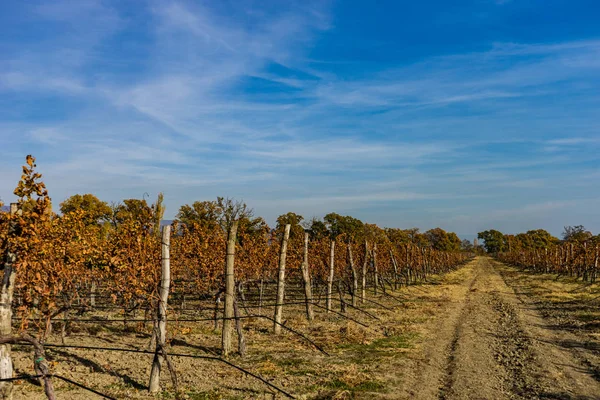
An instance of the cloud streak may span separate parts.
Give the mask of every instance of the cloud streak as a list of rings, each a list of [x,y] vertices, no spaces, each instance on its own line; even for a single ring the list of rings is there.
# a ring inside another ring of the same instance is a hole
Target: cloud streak
[[[174,215],[181,204],[222,195],[251,199],[257,212],[272,221],[277,213],[296,208],[308,215],[344,209],[384,225],[435,224],[433,217],[462,233],[478,229],[472,219],[527,219],[527,213],[488,214],[495,209],[519,210],[522,204],[569,204],[570,198],[600,198],[600,190],[586,185],[583,177],[597,175],[600,89],[600,41],[591,39],[546,43],[490,43],[485,50],[429,55],[408,63],[345,66],[343,61],[317,59],[313,53],[336,31],[335,7],[318,1],[257,6],[241,1],[236,7],[210,2],[148,2],[133,10],[119,3],[95,1],[57,1],[14,11],[16,23],[31,24],[35,41],[19,43],[0,39],[0,92],[6,103],[0,114],[0,134],[4,145],[0,151],[0,195],[10,198],[24,154],[35,153],[56,202],[75,192],[94,192],[109,201],[165,190],[169,217]],[[541,208],[543,215],[564,211],[565,207]],[[593,212],[590,228],[600,229],[600,222]],[[453,210],[446,216],[440,210]]]

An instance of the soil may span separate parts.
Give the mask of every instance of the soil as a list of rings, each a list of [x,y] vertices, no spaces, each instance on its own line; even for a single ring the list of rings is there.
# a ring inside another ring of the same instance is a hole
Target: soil
[[[413,389],[406,394],[398,393],[398,398],[434,399],[600,399],[600,384],[596,370],[598,364],[592,365],[590,361],[598,362],[598,341],[594,344],[582,332],[571,332],[556,326],[550,319],[544,319],[536,305],[535,295],[526,291],[527,286],[520,282],[514,269],[507,267],[488,258],[480,257],[472,264],[467,278],[459,285],[451,289],[452,303],[448,305],[444,316],[434,323],[435,328],[430,330],[432,334],[424,349],[424,358],[415,367],[421,372],[413,377],[413,382],[407,382]]]
[[[286,325],[306,335],[330,355],[322,354],[304,340],[288,332],[277,336],[270,333],[271,322],[258,319],[245,319],[243,324],[249,353],[243,358],[234,355],[230,361],[260,375],[299,399],[600,399],[600,313],[596,298],[599,287],[567,279],[523,273],[484,257],[479,257],[456,271],[430,280],[425,284],[406,287],[384,295],[371,293],[359,310],[348,307],[346,315],[361,323],[354,322],[334,313],[317,312],[317,320],[310,324],[304,319],[301,306],[284,308]],[[47,354],[53,372],[120,399],[176,398],[166,368],[161,378],[161,392],[153,396],[146,391],[152,355],[81,349],[48,347]],[[283,398],[258,381],[220,362],[180,357],[171,357],[178,374],[181,399],[263,399]],[[73,323],[66,344],[119,348],[146,349],[150,340],[144,329],[111,325],[92,326]],[[221,335],[208,323],[169,323],[170,352],[194,355],[217,355]],[[95,395],[55,379],[58,399],[95,399]],[[16,373],[33,373],[29,348],[14,346]],[[42,389],[22,380],[15,388],[15,399],[44,399]],[[60,343],[59,337],[51,337],[47,343]]]

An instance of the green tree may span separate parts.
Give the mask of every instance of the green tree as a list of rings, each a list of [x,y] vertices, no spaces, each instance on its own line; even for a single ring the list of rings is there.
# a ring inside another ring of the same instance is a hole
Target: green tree
[[[461,250],[466,252],[470,252],[475,250],[473,244],[467,239],[463,239],[461,242]]]
[[[425,236],[430,244],[431,247],[437,250],[444,251],[459,251],[461,246],[461,242],[457,235],[453,232],[449,233],[442,229],[438,227],[425,232]]]
[[[384,228],[386,234],[392,243],[396,245],[405,244],[409,243],[412,241],[407,231],[402,229],[394,228]]]
[[[329,234],[332,239],[336,238],[338,236],[342,233],[343,217],[336,213],[330,213],[324,216],[324,221],[328,229]]]
[[[277,224],[276,229],[277,232],[283,234],[284,229],[286,224],[291,224],[290,238],[297,238],[304,237],[304,229],[301,223],[304,218],[300,215],[292,212],[288,212],[288,213],[280,215],[276,220]]]
[[[114,226],[116,228],[127,221],[132,221],[140,226],[144,230],[151,231],[155,225],[155,219],[153,207],[148,204],[145,199],[126,199],[121,203],[112,205],[112,215],[111,219]]]
[[[505,235],[505,240],[507,248],[512,251],[525,248],[529,248],[531,245],[531,237],[524,233],[520,233],[516,235]]]
[[[570,242],[583,242],[589,239],[593,236],[591,232],[587,231],[583,225],[578,225],[576,226],[565,226],[562,234],[563,240]]]
[[[181,206],[176,218],[182,223],[186,225],[191,229],[195,223],[203,227],[211,229],[217,227],[222,217],[223,211],[222,207],[218,203],[218,201],[196,201],[190,205],[185,205]]]
[[[89,225],[109,221],[112,214],[111,208],[107,202],[102,201],[92,194],[77,194],[68,198],[60,204],[60,212],[64,215],[80,210],[85,212],[85,222]]]
[[[488,253],[497,253],[505,250],[507,246],[504,235],[500,232],[492,229],[478,233],[478,238],[484,241],[484,247]]]
[[[311,238],[313,240],[319,240],[329,236],[329,232],[326,224],[322,221],[315,217],[309,222],[305,224],[305,228],[309,229]]]
[[[343,220],[343,224],[342,228],[344,233],[348,235],[349,240],[353,240],[355,241],[361,239],[364,235],[364,223],[356,218],[349,216],[345,216]]]
[[[424,233],[429,242],[431,247],[437,250],[445,251],[449,248],[450,244],[447,233],[446,231],[438,227],[439,228],[430,229]]]
[[[364,226],[363,222],[350,216],[344,216],[334,213],[329,213],[323,218],[332,238],[334,238],[340,235],[345,234],[350,238],[356,239],[364,233]]]
[[[227,231],[232,221],[238,220],[238,232],[250,234],[263,234],[264,230],[267,226],[266,222],[261,217],[253,218],[253,211],[244,202],[219,197],[215,201],[196,201],[190,205],[185,205],[181,206],[176,218],[180,222],[192,230],[196,227],[209,230],[220,228]],[[244,236],[238,234],[238,238]]]
[[[553,244],[557,243],[559,240],[548,232],[542,229],[534,230],[527,231],[526,235],[529,237],[529,246],[540,249],[547,248]]]
[[[418,228],[409,228],[411,229],[407,229],[403,230],[407,236],[409,241],[410,242],[420,247],[427,247],[431,246],[431,244],[428,238],[425,234],[421,233],[420,232]]]
[[[462,242],[461,240],[456,233],[452,232],[448,232],[448,239],[450,243],[449,251],[459,251],[461,250]]]

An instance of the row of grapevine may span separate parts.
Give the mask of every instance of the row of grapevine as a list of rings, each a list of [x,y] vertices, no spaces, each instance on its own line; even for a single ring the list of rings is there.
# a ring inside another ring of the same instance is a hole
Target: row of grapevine
[[[563,233],[562,241],[551,235],[546,231],[539,229],[515,235],[505,235],[498,231],[492,230],[479,233],[479,238],[485,240],[485,246],[489,253],[493,253],[500,261],[536,272],[545,273],[554,273],[560,276],[572,276],[587,282],[594,282],[598,279],[600,255],[600,235],[594,236],[582,226],[568,226]]]
[[[560,276],[572,276],[580,278],[584,281],[593,283],[597,280],[599,271],[600,247],[595,241],[588,242],[569,242],[556,244],[551,246],[539,249],[524,249],[507,252],[498,253],[498,259],[503,262],[532,270],[532,271],[546,273],[554,273]]]
[[[107,307],[122,308],[124,317],[141,311],[154,326],[153,341],[164,347],[166,304],[173,302],[183,311],[187,299],[204,300],[216,307],[224,300],[223,317],[217,318],[223,322],[223,356],[229,353],[233,320],[241,337],[238,300],[246,306],[254,299],[260,313],[268,298],[275,301],[274,333],[281,331],[283,306],[295,296],[305,303],[307,319],[313,319],[312,305],[319,305],[323,296],[326,312],[332,311],[334,300],[340,304],[340,311],[366,301],[369,291],[387,293],[406,285],[427,279],[429,275],[447,272],[464,263],[472,254],[461,250],[441,229],[433,230],[429,238],[444,237],[446,242],[427,240],[427,236],[414,231],[384,229],[332,213],[327,224],[317,221],[303,227],[299,216],[291,212],[279,218],[277,228],[271,229],[259,218],[253,218],[244,204],[224,199],[208,203],[218,217],[190,218],[184,206],[169,231],[173,233],[161,236],[160,221],[164,212],[161,195],[155,204],[149,205],[143,200],[128,200],[114,209],[111,217],[100,222],[96,209],[76,207],[58,215],[52,213],[50,198],[32,157],[28,156],[21,180],[15,192],[19,200],[12,213],[0,213],[0,249],[4,262],[4,278],[15,281],[7,300],[9,307],[0,317],[3,328],[1,335],[10,335],[12,319],[18,323],[18,331],[35,331],[42,342],[51,333],[54,319],[68,320],[70,311]],[[10,348],[2,344],[0,357],[10,357]],[[0,370],[0,378],[12,378],[12,370]],[[168,255],[167,285],[165,282],[165,250]],[[439,242],[446,246],[453,243],[454,248],[440,248]]]

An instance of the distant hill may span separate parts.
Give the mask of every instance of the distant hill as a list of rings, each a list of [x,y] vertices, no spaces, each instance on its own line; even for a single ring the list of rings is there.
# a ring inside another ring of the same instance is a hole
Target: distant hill
[[[4,206],[0,207],[0,212],[9,212],[10,209],[9,206]]]

